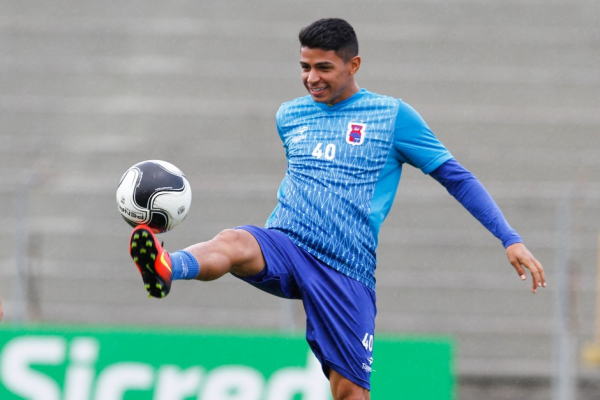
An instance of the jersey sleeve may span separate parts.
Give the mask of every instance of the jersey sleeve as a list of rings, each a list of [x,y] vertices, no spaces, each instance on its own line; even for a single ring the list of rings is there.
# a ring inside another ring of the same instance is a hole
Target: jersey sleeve
[[[395,123],[394,138],[394,146],[396,153],[396,157],[399,162],[408,164],[420,169],[423,173],[428,174],[445,162],[453,158],[451,154],[435,136],[421,116],[410,106],[400,100],[400,105]]]
[[[284,127],[285,123],[286,108],[287,110],[288,103],[283,103],[279,108],[275,115],[276,127],[279,136],[282,142],[284,149],[285,149],[286,159],[289,158],[289,152],[288,146],[286,140],[287,140]]]
[[[276,113],[275,118],[276,126],[278,134],[281,140],[285,143],[282,127],[281,126],[284,113],[284,109],[286,104],[285,103],[281,105]]]
[[[446,162],[434,170],[430,175],[446,188],[449,193],[454,197],[484,226],[495,236],[502,241],[502,243],[505,248],[515,243],[521,243],[522,239],[514,229],[510,226],[499,208],[485,188],[474,175],[455,160],[453,159]]]

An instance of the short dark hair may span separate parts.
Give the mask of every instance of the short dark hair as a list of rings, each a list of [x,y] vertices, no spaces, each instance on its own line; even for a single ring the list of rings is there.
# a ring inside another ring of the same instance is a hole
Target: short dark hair
[[[316,48],[328,51],[333,50],[341,58],[346,62],[358,55],[358,42],[356,34],[353,28],[347,21],[337,18],[325,18],[314,22],[300,30],[299,37],[301,47]]]

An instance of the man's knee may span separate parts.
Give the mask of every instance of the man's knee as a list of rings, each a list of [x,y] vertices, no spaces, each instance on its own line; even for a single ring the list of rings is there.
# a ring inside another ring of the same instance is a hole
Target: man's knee
[[[329,377],[334,400],[370,400],[370,392],[366,389],[349,380],[332,369]]]
[[[259,244],[251,233],[245,230],[227,229],[217,234],[213,240],[218,247],[228,256],[231,266],[231,272],[241,276],[249,276],[259,272],[262,270],[264,263],[261,250]]]
[[[217,234],[212,240],[217,243],[221,246],[226,247],[238,247],[240,239],[239,231],[234,229],[225,229]]]
[[[370,398],[369,392],[364,389],[357,389],[357,390],[340,393],[334,396],[334,400],[369,400]]]
[[[252,235],[248,232],[243,230],[229,229],[225,229],[217,234],[213,239],[219,246],[232,252],[236,252],[241,254],[246,253],[251,253],[253,249],[252,248],[252,243],[249,239],[248,235]]]

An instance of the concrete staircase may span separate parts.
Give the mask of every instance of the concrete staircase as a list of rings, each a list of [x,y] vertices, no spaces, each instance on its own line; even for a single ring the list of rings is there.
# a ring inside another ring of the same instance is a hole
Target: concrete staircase
[[[402,98],[416,108],[459,161],[480,178],[529,247],[546,268],[549,287],[531,296],[529,283],[521,283],[506,259],[501,245],[432,179],[406,167],[393,211],[381,231],[378,272],[378,333],[451,335],[457,339],[457,369],[461,377],[549,377],[553,371],[557,253],[567,251],[571,254],[574,332],[580,342],[591,340],[594,328],[597,236],[600,220],[600,3],[593,0],[557,1],[362,1],[302,2],[236,1],[206,2],[110,1],[85,3],[69,0],[31,5],[13,0],[0,3],[0,204],[7,214],[1,227],[0,291],[8,320],[18,318],[14,281],[17,259],[18,212],[27,212],[30,303],[29,318],[45,322],[130,324],[210,327],[304,329],[301,303],[278,300],[230,277],[208,284],[181,282],[164,301],[149,301],[127,253],[129,230],[116,211],[114,192],[124,170],[144,159],[168,159],[187,173],[195,194],[191,213],[182,225],[163,238],[172,251],[212,237],[222,229],[248,223],[262,225],[276,203],[275,193],[285,171],[285,157],[275,130],[274,115],[280,103],[305,94],[299,78],[297,33],[302,26],[327,15],[346,18],[357,28],[363,61],[358,84],[370,90]],[[564,198],[571,207],[571,243],[559,243],[558,210]],[[582,377],[598,373],[582,367]]]

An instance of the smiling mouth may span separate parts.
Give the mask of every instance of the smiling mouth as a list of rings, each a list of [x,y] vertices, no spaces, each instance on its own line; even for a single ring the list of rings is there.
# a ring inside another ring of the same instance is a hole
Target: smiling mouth
[[[317,94],[322,92],[327,88],[325,87],[321,87],[319,88],[309,88],[309,89],[311,93],[315,93]]]

